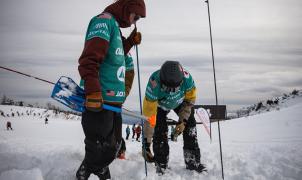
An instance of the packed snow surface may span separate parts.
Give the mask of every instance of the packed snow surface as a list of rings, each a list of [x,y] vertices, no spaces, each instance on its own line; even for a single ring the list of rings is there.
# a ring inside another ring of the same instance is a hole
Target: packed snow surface
[[[84,137],[79,117],[69,117],[67,121],[65,116],[56,115],[42,109],[0,105],[0,109],[6,117],[0,115],[0,180],[68,180],[75,179],[75,173],[84,156]],[[278,110],[233,120],[220,122],[225,180],[298,180],[302,179],[302,108],[302,98]],[[126,160],[116,159],[110,166],[112,180],[130,179],[135,180],[171,179],[176,180],[194,179],[213,180],[221,179],[221,170],[217,123],[212,123],[212,143],[202,125],[198,125],[198,140],[201,151],[201,162],[207,166],[208,174],[200,174],[185,169],[182,147],[183,143],[181,136],[176,143],[169,141],[170,149],[169,168],[164,176],[157,176],[154,164],[147,164],[148,176],[145,175],[144,161],[141,155],[141,143],[132,139],[126,140]],[[13,131],[6,130],[6,121],[12,121]],[[47,115],[50,123],[45,124],[44,120]],[[125,129],[127,125],[123,125],[123,135],[125,138]],[[99,178],[92,175],[91,180]],[[28,116],[25,112],[31,112]],[[14,117],[10,114],[14,112]]]

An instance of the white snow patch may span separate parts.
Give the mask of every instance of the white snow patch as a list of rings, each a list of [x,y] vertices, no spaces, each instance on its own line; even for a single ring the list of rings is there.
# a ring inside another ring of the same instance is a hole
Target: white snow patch
[[[0,106],[5,115],[14,112],[24,112],[23,116],[6,117],[0,116],[0,180],[20,179],[25,180],[69,180],[75,178],[75,173],[84,156],[84,137],[80,121],[78,117],[73,120],[66,120],[66,115],[55,114],[49,110],[10,106]],[[302,125],[302,101],[298,101],[280,110],[232,120],[220,122],[225,179],[232,180],[300,180],[302,176],[302,135],[301,131]],[[198,141],[201,151],[201,162],[207,165],[208,174],[200,174],[186,170],[183,157],[183,141],[181,135],[176,143],[169,141],[170,150],[169,167],[166,174],[160,177],[156,174],[154,164],[147,164],[148,174],[146,178],[144,163],[141,153],[141,143],[131,139],[126,140],[126,160],[116,159],[110,166],[112,180],[132,179],[137,180],[174,179],[179,180],[194,179],[214,180],[221,179],[221,170],[217,123],[212,123],[212,143],[201,124],[197,126]],[[8,120],[12,122],[13,131],[7,131],[5,125]],[[49,125],[44,123],[44,116],[49,116]],[[40,116],[33,116],[33,113],[41,112]],[[123,134],[124,138],[126,125],[123,125]],[[99,178],[92,175],[91,180]],[[30,114],[25,116],[26,112]]]
[[[40,169],[34,168],[35,169],[27,170],[18,170],[14,169],[3,172],[0,176],[0,179],[7,180],[27,179],[36,180],[44,180]]]

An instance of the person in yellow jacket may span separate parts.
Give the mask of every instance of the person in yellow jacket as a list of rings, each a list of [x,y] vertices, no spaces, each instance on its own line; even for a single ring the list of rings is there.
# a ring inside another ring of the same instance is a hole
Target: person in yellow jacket
[[[168,164],[169,154],[168,136],[167,115],[172,109],[179,117],[177,127],[176,125],[174,136],[177,136],[183,133],[183,138],[184,146],[183,146],[185,165],[186,163],[186,169],[194,170],[200,173],[206,170],[204,165],[200,163],[200,151],[197,139],[196,122],[194,116],[194,112],[192,109],[196,99],[196,89],[194,81],[192,77],[181,65],[178,61],[167,61],[161,66],[160,70],[155,71],[150,77],[146,88],[144,101],[143,104],[143,114],[149,118],[149,121],[144,124],[144,131],[145,135],[144,144],[147,152],[143,151],[143,155],[146,160],[150,162],[155,162],[156,168],[156,172],[163,175]],[[154,157],[152,154],[150,148],[152,137],[153,139],[153,147]]]

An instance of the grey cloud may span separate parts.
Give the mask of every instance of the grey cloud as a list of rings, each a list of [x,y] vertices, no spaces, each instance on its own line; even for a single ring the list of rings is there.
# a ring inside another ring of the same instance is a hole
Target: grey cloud
[[[143,66],[149,66],[154,65],[156,64],[161,65],[167,60],[176,60],[180,62],[185,67],[198,67],[196,66],[204,67],[208,67],[211,65],[212,61],[207,57],[202,57],[182,56],[176,56],[178,57],[172,56],[164,56],[164,54],[162,58],[152,59],[147,58],[143,59]]]
[[[302,87],[302,80],[301,76],[298,75],[298,77],[296,76],[291,79],[292,80],[285,81],[279,84],[282,84],[282,86],[291,87],[295,88],[296,86],[297,88]]]
[[[280,93],[278,94],[282,93],[280,90],[280,89],[273,87],[269,86],[266,86],[262,87],[258,87],[252,88],[252,91],[256,93],[262,93],[271,94],[271,93],[275,94]]]
[[[300,20],[302,16],[301,10],[302,4],[301,0],[293,0],[289,2],[281,0],[253,1],[238,1],[212,1],[212,23],[217,82],[220,102],[233,106],[237,106],[256,102],[258,98],[269,97],[285,91],[290,91],[294,88],[302,88],[300,76],[302,64],[302,40]],[[69,0],[62,1],[58,0],[47,1],[31,0],[24,1],[14,0],[2,0],[0,4],[0,64],[54,81],[61,75],[71,76],[78,82],[80,78],[77,69],[77,61],[83,49],[85,32],[91,17],[101,12],[111,1],[101,2],[97,0],[90,0],[89,2]],[[148,79],[151,73],[159,68],[165,60],[179,60],[183,65],[193,76],[197,86],[199,95],[198,103],[214,103],[214,92],[212,65],[208,22],[206,5],[201,1],[188,2],[179,0],[173,0],[173,6],[169,6],[172,1],[147,0],[147,18],[139,21],[137,25],[143,36],[143,40],[139,50],[142,89],[143,93]],[[0,92],[20,98],[48,101],[52,87],[29,79],[0,70]],[[135,78],[133,89],[125,105],[134,109],[139,109],[137,76]],[[133,53],[134,61],[136,61],[135,53]],[[21,90],[18,86],[24,84]],[[170,7],[168,13],[166,7]]]

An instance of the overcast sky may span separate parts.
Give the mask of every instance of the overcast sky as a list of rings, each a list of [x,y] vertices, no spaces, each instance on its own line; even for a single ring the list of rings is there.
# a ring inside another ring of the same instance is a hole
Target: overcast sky
[[[252,104],[271,97],[278,96],[296,89],[302,89],[302,0],[254,0],[250,1],[234,0],[210,0],[210,6],[214,47],[218,96],[219,103],[228,105],[230,109]],[[68,76],[79,82],[80,78],[77,70],[78,60],[83,48],[86,29],[91,17],[100,13],[108,5],[114,0],[43,0],[1,0],[0,9],[0,65],[55,82],[63,75]],[[208,20],[207,7],[203,0],[146,0],[147,16],[136,24],[143,37],[142,44],[138,47],[140,65],[142,92],[144,94],[146,83],[151,73],[159,68],[165,60],[178,60],[193,75],[198,91],[198,104],[215,104],[215,100]],[[0,69],[0,95],[5,95],[15,99],[41,103],[50,102],[59,105],[49,97],[53,87],[48,84]],[[133,110],[139,110],[137,76],[130,96],[124,106]],[[134,27],[123,30],[124,35],[128,35]],[[135,48],[132,53],[136,63]]]

